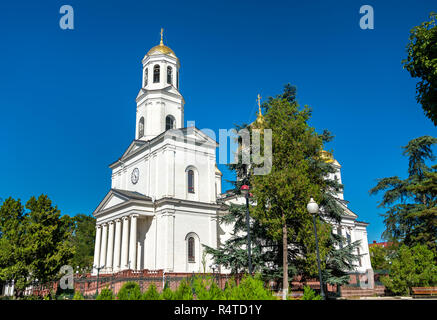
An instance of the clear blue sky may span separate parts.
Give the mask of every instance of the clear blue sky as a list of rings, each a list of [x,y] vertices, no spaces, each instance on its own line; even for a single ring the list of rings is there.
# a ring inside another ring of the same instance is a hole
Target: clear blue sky
[[[135,98],[141,86],[141,60],[147,51],[159,42],[159,28],[165,27],[165,43],[173,49],[181,61],[180,87],[186,101],[185,120],[195,120],[198,128],[231,129],[234,123],[248,122],[255,118],[255,100],[258,93],[264,98],[280,93],[284,84],[289,82],[297,86],[299,103],[313,107],[312,125],[320,132],[327,128],[337,137],[328,147],[341,164],[346,198],[361,220],[369,222],[368,240],[379,240],[384,227],[377,206],[378,197],[369,197],[368,191],[379,177],[406,174],[407,160],[401,156],[401,146],[421,135],[436,135],[436,129],[425,116],[415,100],[415,82],[401,66],[410,29],[428,18],[430,12],[437,9],[430,0],[388,1],[185,1],[3,1],[0,5],[0,98],[1,118],[0,197],[5,198],[10,196],[27,201],[31,195],[47,194],[64,214],[91,213],[110,188],[110,163],[118,159],[134,137],[135,125]],[[371,4],[375,11],[375,30],[359,29],[359,7],[365,4]],[[74,30],[61,30],[59,26],[59,8],[65,4],[71,5],[75,11]],[[231,179],[230,174],[221,166],[226,178]]]

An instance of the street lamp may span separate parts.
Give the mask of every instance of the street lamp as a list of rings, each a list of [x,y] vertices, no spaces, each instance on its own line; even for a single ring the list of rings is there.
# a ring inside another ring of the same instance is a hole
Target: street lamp
[[[99,280],[99,276],[100,270],[104,268],[105,267],[104,265],[100,267],[96,266],[93,267],[97,270],[97,278],[96,293],[96,298],[98,295],[98,290]]]
[[[241,193],[246,199],[246,218],[247,236],[248,264],[249,274],[252,275],[252,271],[251,252],[251,246],[250,231],[249,202],[249,186],[247,185],[242,185],[240,191],[241,189]]]
[[[315,202],[313,198],[311,198],[309,204],[308,202],[307,208],[308,212],[313,215],[313,221],[315,236],[316,247],[317,259],[319,277],[321,292],[321,296],[324,301],[325,299],[324,287],[323,283],[321,271],[320,262],[319,251],[317,234],[316,223],[316,215],[319,211],[319,207],[317,203]]]

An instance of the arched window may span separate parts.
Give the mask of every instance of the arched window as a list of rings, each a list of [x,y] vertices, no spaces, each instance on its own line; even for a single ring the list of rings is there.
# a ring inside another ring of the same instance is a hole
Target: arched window
[[[148,84],[148,68],[146,68],[144,72],[144,86],[145,88]]]
[[[170,115],[166,117],[166,130],[173,129],[175,128],[175,119]]]
[[[138,138],[140,138],[144,136],[144,117],[141,117],[140,121],[139,122],[138,130],[139,130],[138,134]]]
[[[167,82],[168,84],[172,84],[172,67],[168,66],[170,67],[167,67]]]
[[[153,72],[154,70],[153,82],[155,83],[159,83],[160,79],[160,67],[159,65],[155,65],[154,68]]]
[[[195,241],[194,237],[190,236],[188,240],[188,261],[190,262],[194,262],[195,260]]]
[[[189,170],[187,173],[188,183],[188,191],[189,193],[193,193],[195,192],[194,187],[194,172],[193,170]]]

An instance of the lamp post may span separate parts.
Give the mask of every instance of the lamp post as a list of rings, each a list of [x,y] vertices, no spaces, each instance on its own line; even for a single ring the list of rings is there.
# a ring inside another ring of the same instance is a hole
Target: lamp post
[[[104,268],[105,267],[104,265],[100,267],[96,266],[94,266],[97,271],[97,277],[96,292],[96,298],[98,295],[98,290],[99,280],[99,276],[100,270]]]
[[[319,211],[319,207],[317,203],[315,202],[313,198],[311,198],[309,204],[308,202],[307,208],[308,212],[313,215],[313,221],[315,236],[316,247],[317,259],[319,277],[321,292],[321,296],[324,301],[325,299],[324,286],[321,272],[320,261],[319,251],[317,234],[316,223],[316,215]]]
[[[242,195],[245,196],[246,200],[246,218],[247,236],[247,240],[248,260],[248,266],[249,274],[252,275],[252,271],[251,252],[251,244],[250,233],[250,229],[249,202],[249,186],[247,185],[243,185],[240,190],[241,190]]]

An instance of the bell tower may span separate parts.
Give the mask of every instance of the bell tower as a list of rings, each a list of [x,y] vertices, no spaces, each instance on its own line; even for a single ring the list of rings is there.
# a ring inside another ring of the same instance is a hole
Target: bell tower
[[[136,99],[137,104],[136,121],[136,128],[135,139],[140,140],[150,140],[169,129],[183,128],[184,122],[184,100],[179,91],[179,75],[180,63],[173,50],[166,46],[163,41],[163,29],[161,29],[161,37],[160,44],[150,49],[142,61],[142,87]]]

